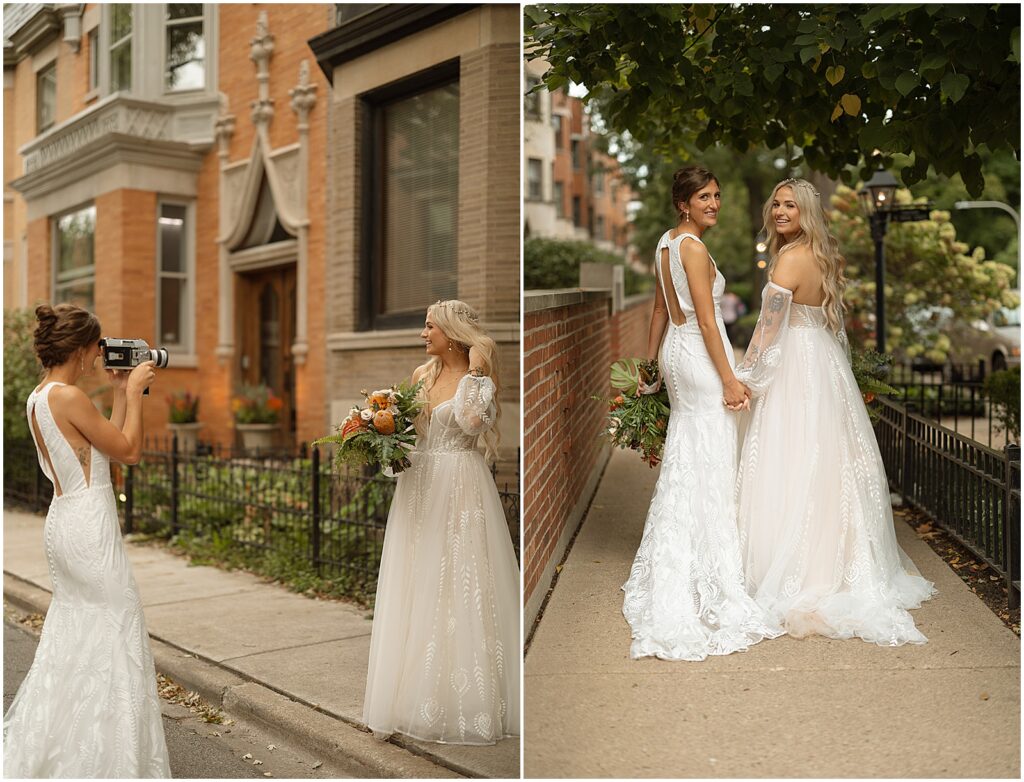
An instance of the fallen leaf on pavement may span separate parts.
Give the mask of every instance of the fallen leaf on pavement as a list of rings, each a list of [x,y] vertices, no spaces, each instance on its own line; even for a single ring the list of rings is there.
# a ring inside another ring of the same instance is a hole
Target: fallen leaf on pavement
[[[276,745],[273,744],[269,744],[267,747],[268,750],[272,751],[276,749]]]
[[[253,757],[251,753],[246,753],[246,754],[242,756],[242,759],[248,760],[253,758],[251,757]]]
[[[316,761],[312,766],[313,769],[317,769],[321,767],[323,765],[323,761]]]
[[[980,699],[986,702],[989,698],[989,694],[987,692],[983,692],[982,694],[981,692]]]
[[[253,761],[253,764],[254,766],[263,765],[263,761],[257,759]]]

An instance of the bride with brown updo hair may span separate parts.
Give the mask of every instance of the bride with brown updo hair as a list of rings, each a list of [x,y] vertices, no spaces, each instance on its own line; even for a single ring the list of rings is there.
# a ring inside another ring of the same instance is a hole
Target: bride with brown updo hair
[[[107,371],[114,394],[112,414],[108,421],[75,383],[90,372],[100,353],[101,325],[92,313],[71,304],[37,306],[34,348],[43,370],[42,382],[28,397],[26,411],[40,466],[53,485],[54,495],[42,529],[53,593],[34,660],[4,719],[4,774],[10,778],[168,778],[170,771],[149,640],[138,590],[121,537],[108,460],[131,464],[139,462],[143,443],[142,395],[155,378],[154,362],[145,362],[129,372]]]

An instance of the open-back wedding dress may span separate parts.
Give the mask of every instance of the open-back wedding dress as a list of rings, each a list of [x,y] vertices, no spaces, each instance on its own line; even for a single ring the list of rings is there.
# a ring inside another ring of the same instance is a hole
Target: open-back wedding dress
[[[819,634],[836,638],[857,637],[886,647],[927,641],[906,609],[917,607],[935,591],[897,544],[885,470],[864,402],[851,368],[846,332],[833,333],[822,307],[792,302],[792,292],[771,282],[764,289],[761,314],[750,346],[736,374],[754,393],[739,469],[738,515],[745,573],[750,591],[760,605],[793,636]]]
[[[53,594],[32,665],[4,719],[4,775],[9,778],[168,778],[170,773],[153,662],[139,593],[122,540],[106,456],[92,446],[88,467],[83,468],[50,412],[48,400],[54,381],[28,396],[27,414],[40,465],[56,489],[44,525],[43,534]],[[48,460],[40,447],[32,421],[37,420]]]
[[[623,612],[632,630],[631,656],[694,661],[743,650],[760,641],[782,633],[766,621],[763,612],[746,592],[742,569],[734,499],[737,459],[736,414],[723,407],[723,385],[705,346],[680,256],[680,244],[686,240],[701,241],[694,234],[682,233],[671,239],[668,231],[659,242],[655,264],[664,297],[675,296],[686,321],[677,326],[670,317],[659,353],[659,365],[670,397],[671,409],[662,464],[639,547],[624,589]],[[713,293],[717,322],[730,364],[734,360],[719,308],[726,282],[717,265]],[[668,248],[668,269],[662,268],[662,250]]]

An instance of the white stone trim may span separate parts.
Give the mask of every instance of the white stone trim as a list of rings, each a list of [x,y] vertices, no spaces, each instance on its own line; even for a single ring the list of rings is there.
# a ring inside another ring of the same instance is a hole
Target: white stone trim
[[[401,329],[349,332],[334,332],[327,335],[326,341],[328,349],[333,352],[395,348],[422,347],[420,335],[422,328]],[[518,322],[494,322],[481,324],[482,329],[498,343],[502,344],[519,342],[520,326]]]
[[[54,40],[32,55],[32,66],[34,74],[38,75],[38,73],[56,61],[59,53],[59,40]]]
[[[236,273],[269,268],[295,262],[299,252],[299,242],[295,239],[291,239],[251,248],[229,252],[227,258],[231,270]]]

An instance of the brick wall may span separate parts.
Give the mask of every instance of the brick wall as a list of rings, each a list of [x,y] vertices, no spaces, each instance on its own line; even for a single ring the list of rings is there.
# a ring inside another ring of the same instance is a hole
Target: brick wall
[[[617,358],[642,355],[645,351],[652,299],[648,296],[631,299],[624,310],[612,316],[610,291],[527,292],[523,332],[523,367],[524,495],[523,562],[525,621],[529,624],[535,616],[553,572],[585,510],[609,452],[601,439],[605,411],[603,403],[590,398],[609,392],[609,365]]]

